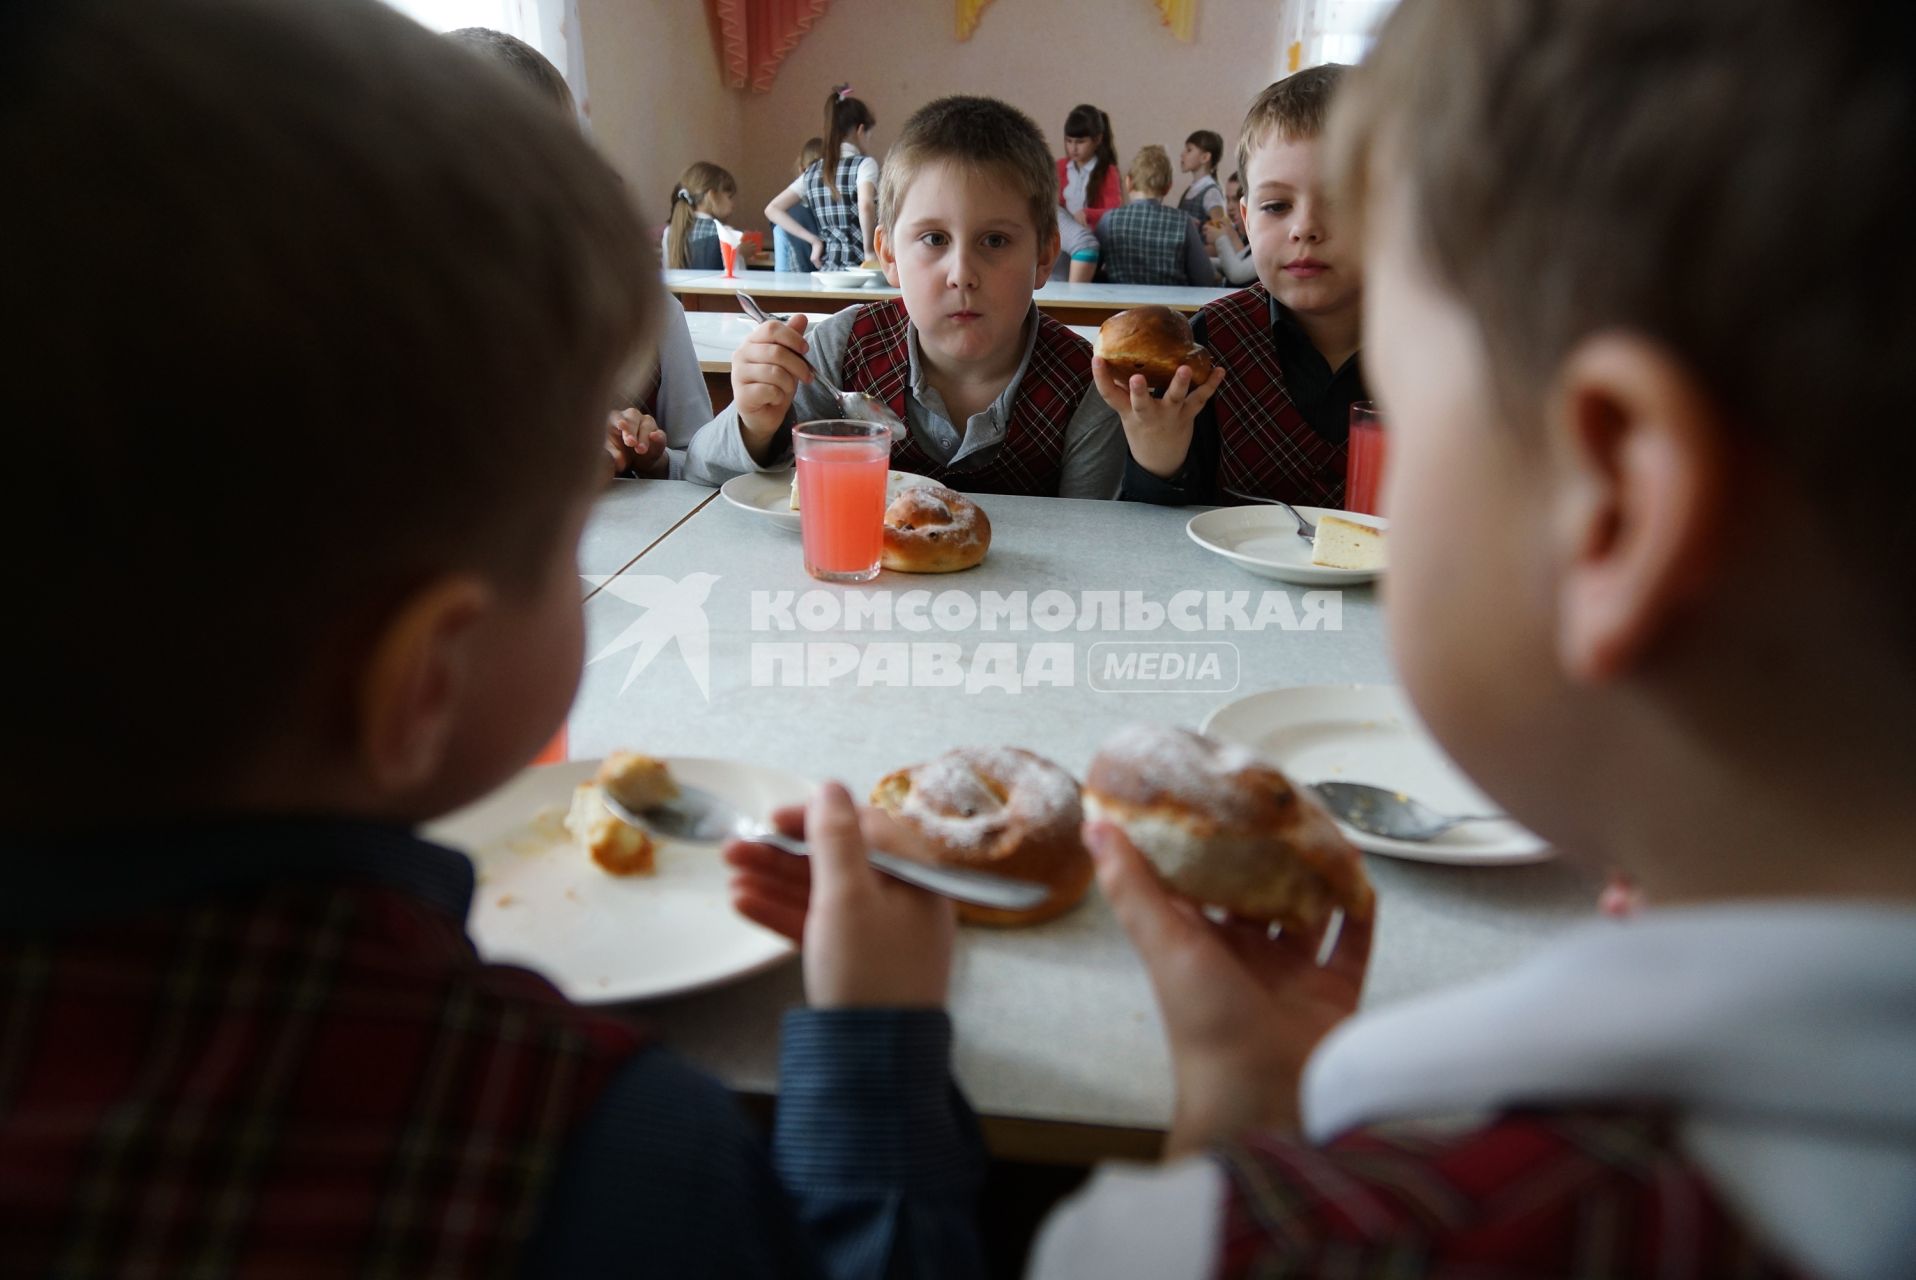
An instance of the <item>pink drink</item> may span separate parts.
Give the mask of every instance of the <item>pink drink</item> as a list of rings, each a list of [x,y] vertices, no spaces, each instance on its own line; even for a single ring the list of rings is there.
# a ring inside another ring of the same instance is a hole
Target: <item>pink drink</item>
[[[1382,480],[1386,457],[1386,439],[1383,424],[1371,402],[1357,402],[1351,406],[1347,458],[1346,509],[1353,512],[1381,515]]]
[[[804,423],[794,431],[805,568],[812,576],[829,581],[866,581],[878,575],[883,545],[883,520],[889,464],[889,433],[882,427],[856,422]]]

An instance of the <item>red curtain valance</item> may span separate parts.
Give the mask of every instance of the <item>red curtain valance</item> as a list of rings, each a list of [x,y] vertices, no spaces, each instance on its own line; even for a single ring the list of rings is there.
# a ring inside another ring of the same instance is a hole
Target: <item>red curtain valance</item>
[[[830,0],[707,0],[716,27],[722,73],[728,87],[768,92],[780,64],[826,10]]]

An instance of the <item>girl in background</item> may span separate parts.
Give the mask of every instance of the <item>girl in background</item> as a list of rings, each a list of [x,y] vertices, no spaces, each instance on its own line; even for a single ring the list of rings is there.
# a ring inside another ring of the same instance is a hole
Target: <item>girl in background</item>
[[[700,160],[683,172],[672,194],[670,221],[665,231],[662,255],[668,269],[723,269],[723,259],[719,248],[718,225],[732,214],[738,189],[733,175],[718,165]]]
[[[773,229],[775,269],[780,272],[802,272],[810,269],[810,245],[787,232],[784,226],[775,224]],[[795,177],[801,178],[823,153],[823,140],[816,135],[805,142],[793,170]],[[787,209],[788,216],[816,236],[819,227],[810,205],[802,199]]]
[[[1216,180],[1216,168],[1223,150],[1222,137],[1214,131],[1198,130],[1188,137],[1179,161],[1179,171],[1193,175],[1191,183],[1179,201],[1178,208],[1200,226],[1207,224],[1222,226],[1228,224],[1227,201],[1225,193]]]
[[[1085,226],[1094,230],[1107,211],[1120,205],[1123,199],[1114,141],[1108,116],[1096,106],[1081,103],[1068,114],[1064,128],[1066,155],[1058,161],[1061,203]]]
[[[867,153],[876,118],[865,102],[853,96],[849,84],[835,86],[825,105],[824,153],[765,208],[766,218],[777,228],[810,245],[810,263],[816,270],[846,270],[856,268],[872,257],[872,234],[877,222],[878,162]],[[808,231],[789,211],[802,200],[809,204],[817,229]]]

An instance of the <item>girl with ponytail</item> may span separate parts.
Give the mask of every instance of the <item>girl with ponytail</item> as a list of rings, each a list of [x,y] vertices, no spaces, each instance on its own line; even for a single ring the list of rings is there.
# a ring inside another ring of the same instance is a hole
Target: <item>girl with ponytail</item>
[[[876,118],[867,104],[852,95],[849,84],[835,86],[824,105],[824,153],[764,209],[769,222],[811,246],[810,259],[815,270],[845,270],[858,267],[872,257],[872,236],[877,220],[878,162],[867,153]],[[802,225],[788,210],[801,201],[807,202],[819,226],[816,232]]]
[[[1086,226],[1094,229],[1107,211],[1120,205],[1123,198],[1114,140],[1108,115],[1091,104],[1079,104],[1068,114],[1064,129],[1066,155],[1058,161],[1061,204]]]
[[[724,269],[717,232],[719,224],[731,216],[738,188],[733,175],[718,165],[703,161],[692,164],[679,178],[670,201],[671,216],[664,237],[662,260],[667,268]]]

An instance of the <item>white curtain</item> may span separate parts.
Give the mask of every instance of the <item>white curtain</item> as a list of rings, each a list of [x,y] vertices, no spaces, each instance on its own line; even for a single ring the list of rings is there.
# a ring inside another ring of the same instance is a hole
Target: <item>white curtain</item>
[[[563,73],[578,104],[587,100],[585,63],[576,0],[386,0],[387,4],[431,29],[442,32],[469,26],[486,27],[516,36],[540,51]]]
[[[1329,62],[1358,63],[1367,52],[1378,26],[1397,0],[1289,0],[1287,46],[1298,49],[1297,69]]]

